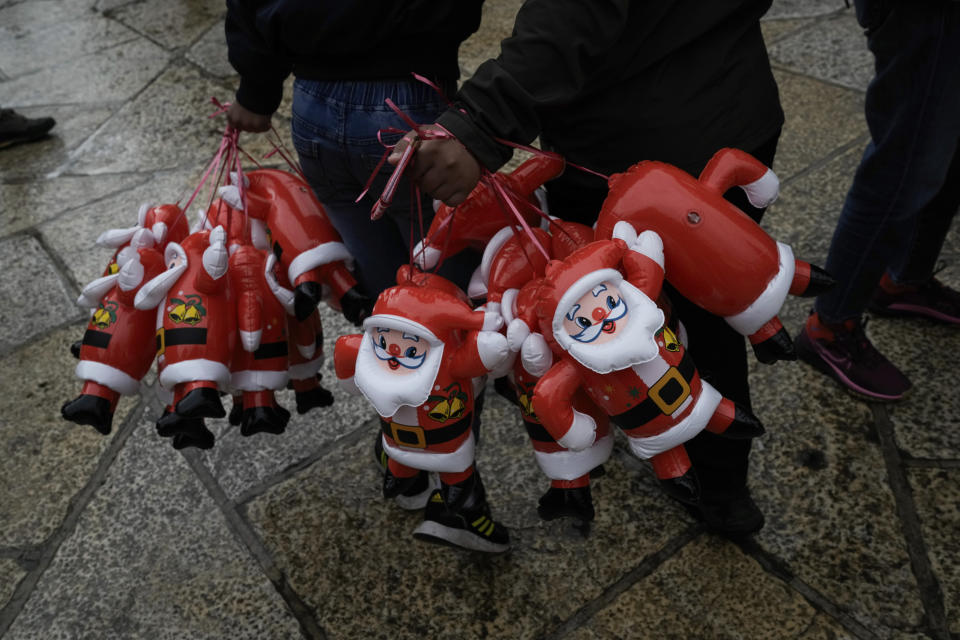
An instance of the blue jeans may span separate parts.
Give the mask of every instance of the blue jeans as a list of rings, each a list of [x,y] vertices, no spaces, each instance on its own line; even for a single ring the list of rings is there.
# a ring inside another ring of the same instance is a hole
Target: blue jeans
[[[839,322],[860,317],[885,270],[899,284],[919,284],[930,278],[960,200],[960,3],[943,0],[857,0],[857,15],[866,30],[868,46],[875,56],[876,74],[866,92],[865,115],[872,138],[863,155],[834,232],[825,267],[838,281],[835,287],[818,298],[814,306],[824,321]]]
[[[422,237],[410,184],[405,179],[400,182],[392,205],[378,221],[370,221],[370,212],[394,167],[385,162],[365,197],[359,203],[355,202],[386,149],[378,138],[378,132],[389,127],[405,130],[410,129],[384,101],[389,98],[416,123],[432,123],[448,105],[431,87],[412,79],[391,81],[321,81],[296,78],[294,85],[292,116],[292,137],[304,174],[355,261],[355,275],[366,292],[373,297],[396,283],[396,270],[410,261],[410,250]],[[444,263],[441,272],[465,289],[473,266],[478,262],[478,256],[462,255]],[[421,198],[424,233],[433,217],[432,200],[425,196]],[[382,134],[383,143],[394,144],[403,134]]]

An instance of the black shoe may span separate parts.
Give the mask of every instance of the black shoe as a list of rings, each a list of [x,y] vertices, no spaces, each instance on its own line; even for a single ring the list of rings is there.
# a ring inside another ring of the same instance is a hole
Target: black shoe
[[[752,345],[757,360],[765,364],[772,364],[781,360],[796,360],[797,356],[793,342],[788,332],[783,327],[771,337],[761,342]]]
[[[319,385],[309,391],[295,392],[296,408],[298,414],[302,415],[314,408],[330,406],[335,401],[331,391]]]
[[[393,498],[396,504],[406,510],[419,510],[425,507],[433,492],[439,488],[440,484],[436,475],[423,470],[419,471],[417,475],[407,478],[397,478],[387,469],[384,474],[383,487],[383,494],[385,498]]]
[[[684,507],[695,519],[704,524],[708,531],[734,539],[744,538],[762,529],[765,523],[764,515],[752,498],[748,490],[740,495],[726,501],[703,500],[697,505],[681,503]]]
[[[296,318],[301,322],[305,320],[316,310],[318,305],[322,298],[322,288],[317,282],[302,282],[294,289],[294,309]]]
[[[665,493],[672,498],[684,503],[696,504],[700,498],[700,485],[698,477],[692,466],[686,473],[678,477],[666,479],[659,479],[660,484]]]
[[[175,408],[176,413],[182,417],[189,418],[222,418],[227,415],[220,400],[219,393],[216,389],[208,387],[198,387],[187,393],[177,404]]]
[[[291,416],[290,412],[279,406],[258,406],[243,410],[240,431],[241,435],[246,437],[259,433],[283,434]]]
[[[549,521],[562,517],[573,517],[585,522],[594,521],[595,513],[589,485],[584,487],[572,488],[561,488],[551,487],[539,500],[537,511],[541,519]]]
[[[179,450],[190,447],[206,450],[212,448],[215,443],[215,437],[213,433],[207,429],[202,419],[187,419],[190,429],[186,431],[178,433],[173,436],[172,445],[174,449]]]
[[[184,433],[190,434],[197,431],[196,423],[198,422],[202,425],[202,418],[185,418],[179,415],[175,412],[165,410],[160,418],[156,421],[155,426],[157,434],[161,437],[168,438],[172,438],[179,434]]]
[[[492,553],[500,553],[509,550],[509,534],[507,528],[492,519],[478,475],[474,473],[469,479],[457,485],[442,485],[440,489],[433,491],[427,504],[423,521],[413,532],[414,537],[427,542],[450,545],[470,550]]]
[[[74,341],[70,346],[70,351],[74,358],[80,359],[81,350],[82,346],[82,340]]]
[[[35,141],[44,137],[55,125],[55,119],[48,117],[44,117],[32,119],[21,115],[11,109],[0,109],[0,149],[20,143]]]
[[[344,318],[356,326],[360,326],[364,319],[370,315],[374,301],[362,292],[357,285],[344,293],[339,302]]]
[[[730,425],[720,435],[723,437],[733,439],[751,439],[761,436],[765,433],[765,429],[760,421],[752,412],[736,403],[735,406],[734,418]]]
[[[63,404],[61,408],[62,418],[80,425],[90,425],[103,435],[109,435],[111,431],[113,414],[110,407],[110,403],[106,398],[89,394],[81,394],[76,398]]]

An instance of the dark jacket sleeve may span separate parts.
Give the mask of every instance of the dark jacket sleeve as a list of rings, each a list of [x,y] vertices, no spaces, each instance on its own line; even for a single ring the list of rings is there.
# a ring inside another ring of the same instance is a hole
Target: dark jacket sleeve
[[[282,99],[283,83],[291,71],[292,65],[280,52],[281,48],[268,40],[271,36],[271,16],[277,3],[245,0],[227,0],[227,11],[225,26],[229,62],[240,75],[240,82],[236,95],[237,103],[255,113],[269,115],[275,112]]]
[[[620,38],[626,25],[630,0],[527,0],[518,12],[512,35],[502,42],[500,56],[483,63],[459,91],[455,106],[440,116],[438,122],[454,135],[490,170],[496,170],[511,157],[512,149],[493,141],[499,138],[522,144],[531,143],[542,130],[538,110],[544,108],[563,108],[578,97],[591,73],[604,59],[604,55]]]

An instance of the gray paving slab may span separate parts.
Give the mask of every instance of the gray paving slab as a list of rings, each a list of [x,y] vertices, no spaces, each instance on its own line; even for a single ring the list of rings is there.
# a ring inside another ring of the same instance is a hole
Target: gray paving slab
[[[0,396],[0,447],[4,462],[0,469],[0,547],[25,547],[42,543],[61,525],[71,508],[71,501],[88,480],[110,440],[88,426],[79,426],[62,419],[59,407],[79,394],[80,383],[74,376],[75,361],[69,352],[69,344],[82,336],[83,326],[78,324],[55,332],[0,359],[0,378],[4,392]],[[135,398],[123,398],[119,403],[113,420],[119,426],[135,404]]]
[[[68,167],[70,172],[93,174],[170,169],[187,166],[202,171],[217,152],[225,125],[222,119],[212,120],[206,117],[216,111],[209,98],[218,97],[222,100],[233,92],[227,86],[204,75],[189,62],[176,61],[171,63],[132,100],[126,103],[107,124],[83,145],[75,162]],[[128,60],[125,64],[136,64],[136,60]]]
[[[847,631],[828,616],[820,612],[793,589],[764,571],[762,567],[733,544],[710,536],[700,536],[667,560],[651,574],[618,596],[611,604],[595,614],[583,627],[565,638],[588,640],[607,638],[801,638],[806,640],[850,637]]]
[[[238,77],[228,60],[223,20],[218,20],[193,44],[187,52],[187,58],[214,76],[226,78],[231,77]]]
[[[4,609],[3,608],[12,596],[17,585],[27,574],[16,561],[5,558],[0,558],[0,609]]]
[[[300,638],[299,625],[249,552],[237,542],[218,508],[180,454],[159,442],[150,419],[141,420],[80,518],[72,535],[65,540],[5,636],[10,639],[61,638],[118,638],[151,640],[181,638],[221,640],[225,638]]]
[[[812,166],[807,171],[782,185],[780,197],[768,210],[763,219],[763,227],[774,237],[783,242],[790,244],[796,256],[823,265],[825,261],[834,229],[865,145],[865,140],[863,144],[855,142],[837,151],[837,156],[823,158],[823,163]]]
[[[110,11],[110,17],[126,25],[168,49],[173,49],[190,45],[225,13],[225,4],[220,0],[196,0],[189,2],[146,2],[130,3]]]
[[[958,543],[956,533],[960,528],[960,473],[957,469],[929,469],[917,468],[909,470],[908,477],[916,498],[918,515],[922,524],[922,532],[930,560],[944,594],[944,600],[951,633],[960,633],[960,577],[955,569],[960,565],[960,547]]]
[[[17,106],[28,106],[58,104],[101,104],[129,99],[141,91],[168,63],[169,53],[142,37],[134,41],[116,45],[94,53],[69,58],[63,62],[27,75],[16,77],[4,83],[6,103]]]
[[[58,257],[76,283],[81,287],[101,275],[114,250],[96,245],[96,239],[104,231],[114,228],[126,228],[137,224],[139,207],[144,203],[155,204],[185,202],[195,187],[199,177],[194,170],[181,169],[163,172],[122,175],[123,187],[97,198],[92,198],[76,207],[76,202],[70,210],[54,219],[44,222],[37,227],[47,245]],[[107,185],[116,180],[112,175],[72,179],[61,177],[49,184],[73,180],[79,184]]]
[[[887,470],[875,436],[871,430],[872,416],[867,406],[844,393],[830,380],[800,362],[764,366],[750,378],[755,411],[768,429],[752,457],[750,481],[756,499],[766,515],[767,524],[755,538],[761,547],[778,558],[795,575],[879,638],[902,632],[917,632],[922,624],[923,611],[897,515],[895,500],[887,483]]]
[[[865,37],[852,12],[845,12],[819,21],[813,25],[790,34],[769,46],[771,62],[815,78],[855,89],[864,90],[874,74],[872,54],[867,50]]]
[[[960,349],[960,327],[939,325],[922,319],[902,319],[870,318],[868,332],[875,345],[910,378],[915,386],[906,398],[890,410],[898,444],[910,457],[932,459],[960,459],[960,395],[949,383],[945,385],[932,381],[955,369]],[[960,288],[960,277],[944,280]],[[952,272],[960,275],[960,269],[955,268]]]
[[[785,115],[785,121],[773,167],[785,189],[786,183],[829,156],[833,151],[868,135],[863,110],[863,94],[857,91],[825,84],[804,75],[778,70],[775,74]],[[769,218],[774,216],[776,209],[771,209]]]
[[[71,216],[76,210],[88,205],[94,205],[102,199],[123,194],[139,186],[145,178],[134,174],[120,174],[94,178],[86,176],[62,176],[45,180],[36,175],[32,181],[0,183],[0,199],[4,207],[4,214],[0,220],[0,236],[5,236],[25,230],[62,215]],[[137,212],[134,208],[134,221]]]
[[[845,6],[843,0],[776,0],[763,18],[765,19],[805,18],[829,15],[843,11]]]
[[[380,499],[380,480],[371,462],[372,431],[324,458],[284,484],[275,487],[249,503],[249,518],[295,589],[315,611],[327,638],[355,638],[372,632],[393,638],[541,637],[595,597],[690,524],[680,509],[667,505],[647,473],[621,454],[607,465],[607,475],[594,482],[594,499],[600,509],[589,537],[565,528],[544,525],[535,514],[536,499],[547,487],[534,465],[520,422],[499,400],[490,398],[493,419],[484,419],[479,463],[494,517],[511,527],[512,551],[492,558],[424,544],[409,537],[421,518]]]
[[[774,43],[786,36],[815,22],[818,18],[796,18],[770,19],[765,17],[761,22],[761,28],[765,42],[768,48]]]
[[[27,235],[0,240],[0,271],[6,275],[0,282],[0,355],[35,336],[71,320],[79,320],[85,317],[83,310],[75,305],[76,293],[65,283],[47,253],[37,240]]]
[[[0,66],[8,77],[14,78],[37,72],[51,66],[67,62],[74,58],[94,55],[133,41],[139,37],[136,33],[115,21],[105,19],[97,13],[89,11],[52,22],[45,16],[33,16],[34,20],[21,22],[15,18],[6,22],[3,13],[13,13],[9,9],[0,13],[0,44]]]

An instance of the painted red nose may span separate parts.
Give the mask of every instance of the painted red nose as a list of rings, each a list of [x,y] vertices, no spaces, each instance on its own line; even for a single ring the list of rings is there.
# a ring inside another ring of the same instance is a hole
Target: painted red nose
[[[401,350],[399,344],[393,343],[388,346],[388,352],[390,355],[395,357],[399,355]]]
[[[606,316],[606,310],[602,307],[596,307],[592,312],[593,319],[596,321],[602,321]]]

